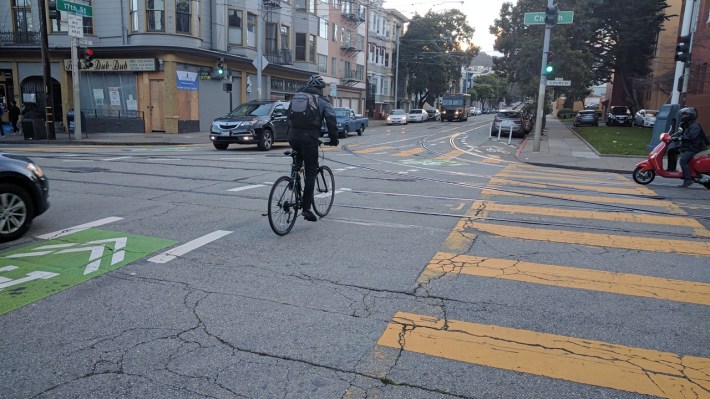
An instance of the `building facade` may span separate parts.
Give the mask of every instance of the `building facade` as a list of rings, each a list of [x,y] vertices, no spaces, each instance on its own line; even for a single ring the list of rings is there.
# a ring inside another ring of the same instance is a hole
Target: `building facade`
[[[334,105],[351,107],[358,113],[364,113],[366,98],[366,74],[367,6],[355,0],[226,0],[222,2],[203,0],[75,0],[71,2],[91,6],[92,14],[82,18],[83,36],[79,50],[79,60],[87,47],[94,50],[93,65],[86,69],[80,60],[79,79],[80,99],[73,98],[71,39],[68,34],[70,15],[60,10],[57,20],[47,16],[49,64],[56,122],[66,125],[66,113],[78,100],[87,118],[88,131],[192,132],[208,130],[213,119],[226,113],[234,106],[253,99],[287,99],[303,86],[309,75],[321,72],[329,85],[324,94],[331,94]],[[40,41],[40,5],[48,6],[49,0],[0,0],[0,20],[7,21],[0,31],[0,98],[45,109],[45,98]]]

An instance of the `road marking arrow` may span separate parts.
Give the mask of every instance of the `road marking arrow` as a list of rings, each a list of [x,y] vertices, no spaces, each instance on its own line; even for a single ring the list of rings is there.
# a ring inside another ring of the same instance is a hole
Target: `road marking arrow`
[[[114,243],[113,247],[114,253],[111,260],[111,266],[124,260],[125,256],[125,249],[127,242],[127,237],[120,237],[108,239],[95,240],[79,244],[75,243],[57,244],[42,246],[35,248],[37,251],[15,254],[7,256],[7,258],[20,258],[42,256],[53,253],[55,254],[72,253],[86,251],[90,251],[89,261],[84,270],[84,275],[97,271],[99,269],[106,245],[94,245],[97,244]],[[55,249],[68,248],[58,251],[54,252]]]

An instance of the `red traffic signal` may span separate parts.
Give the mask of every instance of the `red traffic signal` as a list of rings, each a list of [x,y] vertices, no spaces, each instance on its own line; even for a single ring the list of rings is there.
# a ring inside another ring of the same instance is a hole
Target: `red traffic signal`
[[[84,69],[88,69],[92,67],[93,67],[93,60],[94,50],[90,48],[86,48],[84,51]]]

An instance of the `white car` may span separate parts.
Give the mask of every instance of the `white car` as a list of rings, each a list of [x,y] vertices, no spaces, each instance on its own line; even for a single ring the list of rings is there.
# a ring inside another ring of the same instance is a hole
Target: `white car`
[[[427,120],[429,116],[427,112],[423,109],[412,109],[407,116],[409,122],[416,122],[421,123]]]
[[[404,109],[394,109],[387,117],[387,125],[398,124],[405,124],[405,126],[408,122],[408,119],[407,114]]]
[[[481,111],[476,107],[471,107],[469,111],[469,116],[474,116],[481,115]]]
[[[637,112],[634,117],[633,122],[634,125],[644,127],[654,127],[658,110],[650,110],[642,109]]]

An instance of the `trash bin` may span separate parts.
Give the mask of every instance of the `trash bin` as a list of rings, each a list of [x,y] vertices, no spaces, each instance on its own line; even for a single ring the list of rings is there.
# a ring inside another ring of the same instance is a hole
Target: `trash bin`
[[[47,139],[47,134],[45,122],[45,119],[33,114],[28,114],[22,119],[21,124],[23,132],[23,136],[25,140],[42,139]]]
[[[74,109],[70,109],[67,113],[67,117],[68,131],[70,133],[74,133],[75,131],[75,116]],[[85,115],[83,111],[80,112],[81,118],[82,134],[85,134],[86,130],[86,120]]]

